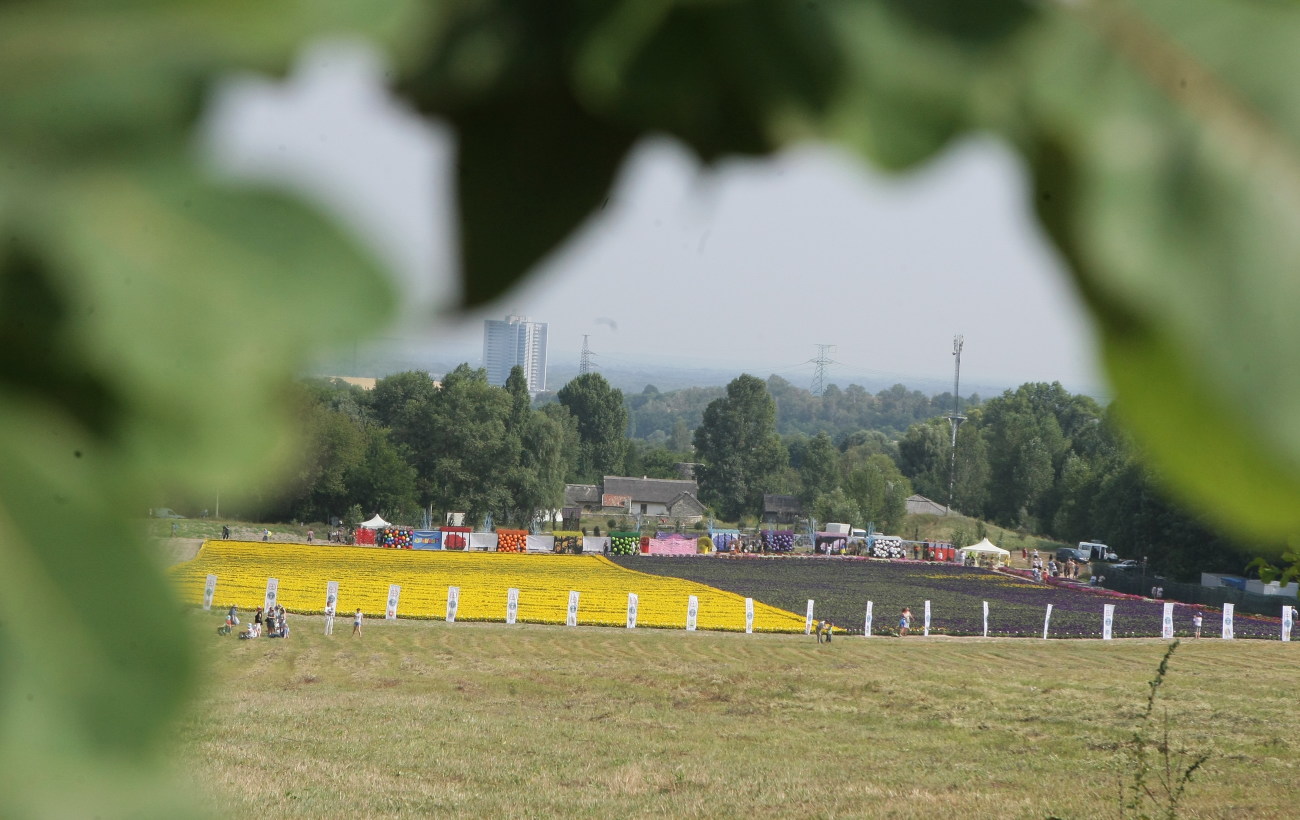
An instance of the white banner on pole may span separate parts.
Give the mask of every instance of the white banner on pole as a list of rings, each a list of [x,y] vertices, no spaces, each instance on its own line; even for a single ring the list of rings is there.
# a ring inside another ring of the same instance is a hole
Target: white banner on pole
[[[448,623],[454,623],[457,615],[459,598],[459,586],[449,586],[447,596],[445,620]]]
[[[688,601],[686,627],[687,631],[695,631],[697,626],[698,602],[698,597],[694,595],[689,595]]]
[[[745,630],[747,634],[752,634],[753,630],[754,612],[754,604],[752,598],[745,598],[745,616],[746,628]]]
[[[806,635],[811,633],[813,625],[814,611],[814,599],[809,599],[807,603],[805,630]]]
[[[274,578],[268,578],[264,598],[264,611],[269,611],[275,606],[278,592],[278,579]]]
[[[1170,602],[1166,602],[1163,606],[1162,625],[1162,639],[1169,640],[1174,637],[1174,620],[1173,616],[1174,610],[1174,603]]]
[[[1222,633],[1222,638],[1226,640],[1234,638],[1233,620],[1235,604],[1231,603],[1224,603],[1223,608]]]
[[[639,603],[639,596],[635,593],[628,593],[626,628],[631,629],[636,629]]]
[[[572,627],[577,625],[577,619],[579,596],[579,591],[570,591],[569,595],[566,620],[566,626]]]
[[[1294,622],[1296,608],[1291,606],[1283,606],[1282,619],[1281,640],[1288,643],[1291,639],[1291,634]]]
[[[870,637],[872,634],[873,610],[873,602],[869,600],[866,605],[864,625],[864,637]]]
[[[211,610],[217,582],[217,576],[214,574],[208,574],[206,578],[204,593],[203,610]]]
[[[1102,636],[1103,640],[1111,640],[1113,636],[1113,624],[1115,604],[1105,604],[1103,608],[1103,625]]]
[[[983,636],[988,638],[989,603],[986,601],[983,602]]]
[[[325,620],[323,634],[332,636],[334,620],[336,613],[339,582],[330,580],[327,584],[325,604]]]
[[[923,635],[928,637],[931,621],[931,601],[927,599],[924,603],[924,612]]]
[[[1043,639],[1048,640],[1048,635],[1051,615],[1053,607],[1053,604],[1050,603],[1046,605],[1046,611],[1043,629]]]
[[[518,588],[509,588],[507,593],[506,622],[509,625],[514,625],[517,620],[519,593]]]
[[[400,596],[400,585],[396,584],[390,584],[387,601],[387,606],[385,612],[385,620],[395,620],[397,616],[398,605]]]

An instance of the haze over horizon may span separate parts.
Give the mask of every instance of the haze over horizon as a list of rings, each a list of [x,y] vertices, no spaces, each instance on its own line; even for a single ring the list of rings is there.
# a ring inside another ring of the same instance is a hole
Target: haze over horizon
[[[1027,203],[1025,171],[1007,150],[991,140],[963,140],[918,172],[892,177],[824,145],[802,145],[766,160],[733,159],[705,168],[681,145],[663,138],[643,142],[626,162],[605,207],[498,304],[461,315],[450,311],[458,292],[451,172],[454,146],[444,129],[405,110],[383,90],[383,62],[368,48],[338,43],[310,47],[284,83],[246,77],[230,82],[214,112],[208,139],[216,163],[228,173],[274,179],[306,192],[341,219],[389,265],[400,295],[402,313],[394,326],[380,330],[370,348],[417,348],[480,365],[483,320],[517,313],[548,324],[548,365],[577,367],[585,333],[601,370],[660,365],[781,375],[796,384],[809,382],[817,344],[835,345],[827,381],[845,386],[860,376],[934,393],[952,390],[952,336],[963,334],[962,388],[1059,381],[1070,391],[1105,396],[1089,324],[1061,263],[1042,235]]]

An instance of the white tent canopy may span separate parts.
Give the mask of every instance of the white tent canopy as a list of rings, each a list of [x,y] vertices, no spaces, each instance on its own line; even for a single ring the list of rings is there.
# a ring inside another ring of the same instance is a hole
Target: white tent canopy
[[[373,518],[360,524],[360,527],[368,529],[378,529],[391,526],[391,524],[383,519],[377,513]]]
[[[998,547],[989,541],[987,537],[977,544],[961,548],[958,552],[969,552],[997,554],[1007,558],[1011,555],[1009,551]]]

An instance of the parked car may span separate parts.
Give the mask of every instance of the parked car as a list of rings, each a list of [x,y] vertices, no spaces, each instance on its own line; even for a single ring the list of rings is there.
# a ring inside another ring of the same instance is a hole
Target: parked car
[[[1141,563],[1132,559],[1122,560],[1111,565],[1113,569],[1124,571],[1141,568]]]
[[[152,517],[157,518],[180,519],[185,517],[175,512],[169,508],[154,508],[151,512]]]

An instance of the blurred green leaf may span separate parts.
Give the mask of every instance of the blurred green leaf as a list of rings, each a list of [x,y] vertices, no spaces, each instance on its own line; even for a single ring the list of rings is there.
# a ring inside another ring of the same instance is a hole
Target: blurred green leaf
[[[421,110],[446,118],[457,132],[464,302],[474,306],[501,294],[599,207],[627,150],[641,133],[663,131],[679,136],[708,159],[725,152],[767,152],[796,136],[811,134],[809,123],[830,103],[838,76],[838,57],[825,20],[817,12],[779,0],[608,3],[577,0],[541,4],[524,0],[496,0],[492,2],[448,4],[428,60],[408,75],[401,89]]]
[[[1300,527],[1300,511],[1291,501],[1300,489],[1300,430],[1290,412],[1300,398],[1300,378],[1290,353],[1300,345],[1300,329],[1291,306],[1300,303],[1296,259],[1300,258],[1300,98],[1289,78],[1299,66],[1300,9],[1292,5],[1239,3],[1184,4],[1154,0],[1140,3],[1096,2],[1062,14],[1031,56],[1034,64],[1051,68],[1035,74],[1029,111],[1038,136],[1032,154],[1040,214],[1067,256],[1103,334],[1106,364],[1114,382],[1118,404],[1165,475],[1201,509],[1227,526],[1261,537],[1286,537]]]
[[[0,461],[0,554],[6,580],[0,615],[0,817],[175,816],[195,813],[158,769],[160,742],[190,689],[193,673],[173,598],[138,524],[162,487],[174,492],[251,489],[290,464],[295,438],[285,386],[310,353],[367,333],[388,315],[393,297],[372,260],[301,203],[209,177],[191,151],[193,121],[207,89],[232,68],[278,69],[290,60],[307,35],[352,31],[399,39],[415,8],[411,3],[262,5],[250,3],[0,3]]]

